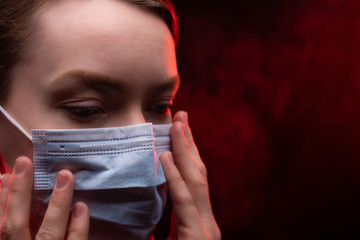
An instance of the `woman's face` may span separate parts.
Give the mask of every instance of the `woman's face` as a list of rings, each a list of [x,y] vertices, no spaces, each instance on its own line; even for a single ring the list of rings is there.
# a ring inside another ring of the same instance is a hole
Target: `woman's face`
[[[24,57],[13,68],[11,74],[11,87],[9,99],[4,107],[27,131],[31,129],[60,129],[122,126],[147,122],[160,123],[171,123],[171,114],[169,109],[179,84],[174,43],[172,36],[164,21],[160,18],[139,8],[118,0],[102,0],[94,1],[86,0],[70,1],[62,0],[52,2],[36,14],[37,21],[33,29],[35,33],[25,50]]]

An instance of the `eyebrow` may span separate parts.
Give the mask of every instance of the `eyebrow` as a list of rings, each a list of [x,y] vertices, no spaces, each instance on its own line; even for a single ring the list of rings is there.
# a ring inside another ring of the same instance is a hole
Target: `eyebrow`
[[[169,78],[164,81],[160,81],[156,83],[153,85],[151,85],[147,92],[147,94],[152,95],[160,94],[160,93],[172,90],[172,92],[176,92],[177,91],[179,87],[181,82],[180,80],[180,76],[178,75],[175,76],[170,78]]]
[[[51,82],[51,86],[57,87],[59,86],[63,86],[69,84],[74,84],[74,80],[76,81],[75,84],[84,84],[93,86],[98,87],[106,88],[110,88],[117,91],[122,92],[125,90],[125,86],[122,84],[118,82],[113,81],[112,79],[104,75],[99,74],[85,71],[77,70],[73,71],[67,72],[61,75]]]
[[[65,86],[68,84],[73,84],[74,82],[68,80],[76,80],[75,84],[85,84],[97,89],[111,89],[120,92],[126,92],[126,84],[116,81],[109,77],[101,74],[80,70],[75,70],[73,71],[67,72],[61,75],[51,82],[51,86],[56,87]],[[148,93],[153,94],[166,91],[168,90],[172,90],[176,91],[180,84],[180,76],[176,74],[176,76],[157,82],[149,87]]]

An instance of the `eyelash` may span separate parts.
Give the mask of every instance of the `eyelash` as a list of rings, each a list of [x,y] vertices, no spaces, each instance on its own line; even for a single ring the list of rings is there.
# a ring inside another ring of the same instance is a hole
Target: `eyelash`
[[[173,111],[174,107],[173,103],[168,103],[166,104],[158,104],[150,107],[148,110],[154,112],[156,114],[164,116],[165,115],[170,111],[170,112]]]
[[[102,108],[98,107],[77,107],[68,106],[61,108],[64,109],[70,116],[70,117],[78,121],[88,122],[94,119],[97,115],[102,114],[106,113],[105,112]],[[175,110],[173,103],[166,103],[161,104],[156,104],[148,108],[147,110],[158,117],[164,117]]]
[[[93,116],[98,115],[96,114],[101,114],[105,113],[104,110],[98,107],[63,107],[64,110],[67,111],[70,115],[78,120],[88,120]]]

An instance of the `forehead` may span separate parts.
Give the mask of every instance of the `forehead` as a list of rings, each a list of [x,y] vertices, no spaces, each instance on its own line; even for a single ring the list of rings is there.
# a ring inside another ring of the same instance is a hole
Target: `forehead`
[[[61,63],[61,67],[71,67],[75,62],[79,65],[86,66],[95,71],[97,67],[103,71],[115,64],[120,72],[125,75],[126,69],[139,68],[143,67],[167,75],[176,75],[175,48],[172,36],[166,24],[161,18],[150,12],[120,0],[61,0],[49,2],[37,15],[39,28],[30,50],[36,56],[42,56],[50,51],[54,61],[48,61],[43,64],[51,64],[51,62]]]
[[[140,9],[139,7],[120,0],[60,0],[56,1],[50,1],[40,12],[42,27],[45,27],[48,31],[59,32],[65,30],[77,32],[81,32],[85,31],[86,33],[97,32],[101,30],[101,34],[113,34],[116,29],[120,34],[123,30],[132,29],[141,29],[142,31],[146,30],[143,34],[151,35],[154,34],[158,36],[159,32],[157,28],[161,25],[166,25],[161,18],[144,9]],[[134,30],[133,32],[127,32],[133,37],[137,37]]]

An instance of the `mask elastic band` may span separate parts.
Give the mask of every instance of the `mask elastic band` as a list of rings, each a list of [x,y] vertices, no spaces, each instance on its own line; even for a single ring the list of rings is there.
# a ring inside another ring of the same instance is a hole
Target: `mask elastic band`
[[[14,118],[10,116],[6,110],[1,106],[0,107],[0,112],[2,112],[5,117],[18,129],[28,138],[32,141],[32,136],[28,133],[26,131]]]

